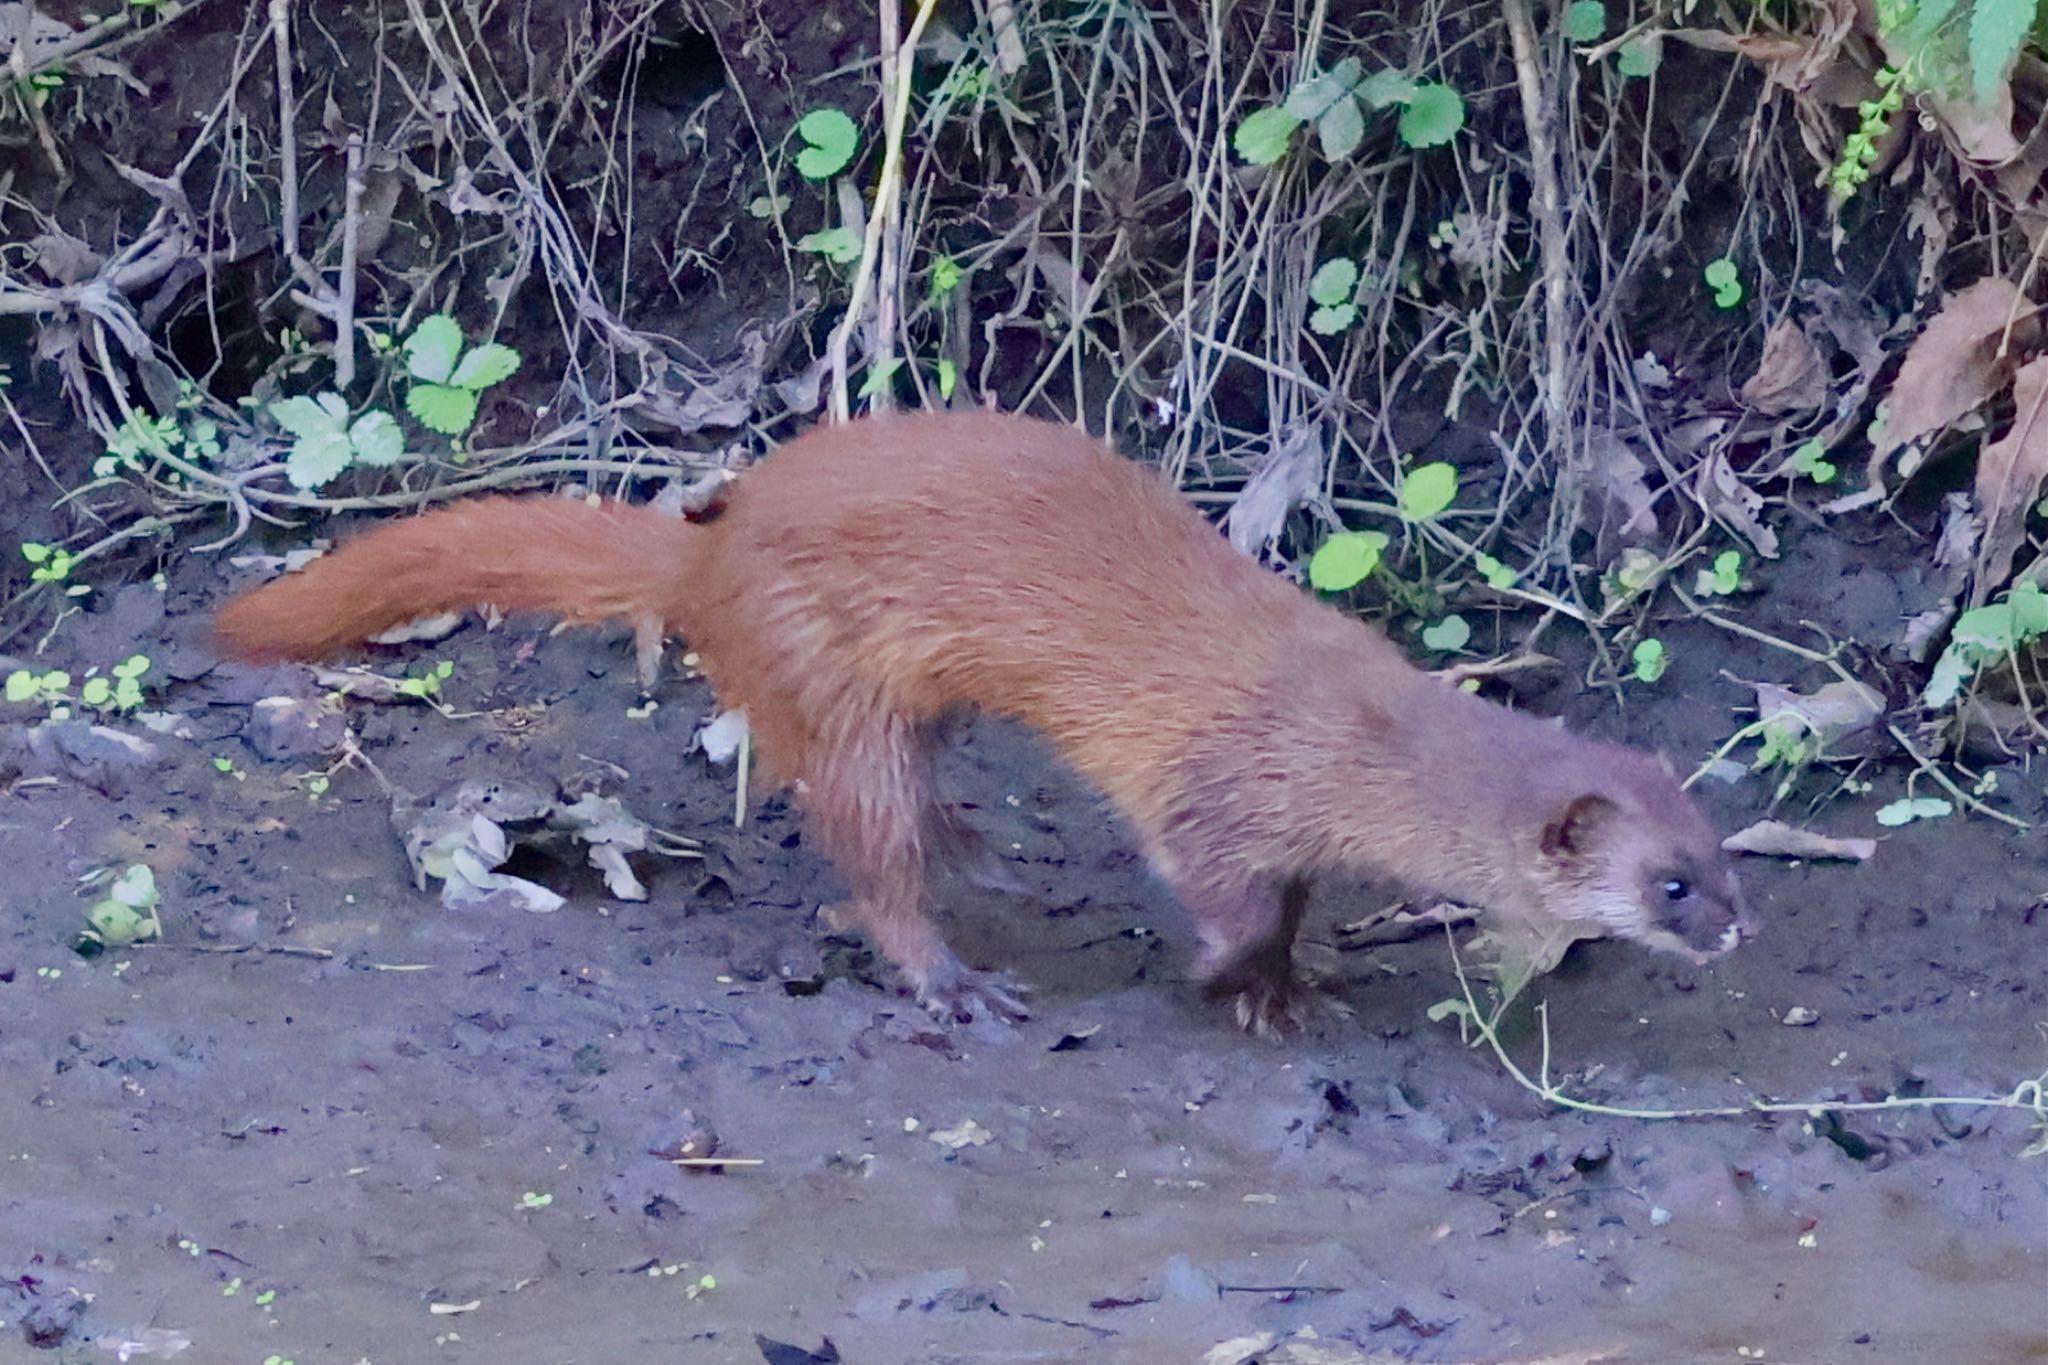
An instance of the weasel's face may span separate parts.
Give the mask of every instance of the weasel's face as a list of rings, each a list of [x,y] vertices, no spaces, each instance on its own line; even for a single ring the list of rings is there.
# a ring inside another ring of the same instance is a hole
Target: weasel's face
[[[1545,824],[1539,839],[1537,883],[1548,910],[1562,918],[1596,921],[1612,935],[1704,963],[1729,951],[1753,933],[1749,911],[1729,855],[1722,850],[1714,830],[1657,760],[1622,752],[1597,786],[1568,800]]]

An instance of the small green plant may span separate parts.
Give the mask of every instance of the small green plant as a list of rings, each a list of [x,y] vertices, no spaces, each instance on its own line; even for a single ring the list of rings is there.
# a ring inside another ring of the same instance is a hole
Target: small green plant
[[[551,1193],[544,1193],[528,1191],[522,1194],[519,1207],[525,1211],[535,1211],[546,1208],[552,1203],[553,1197]]]
[[[218,773],[238,781],[244,780],[245,775],[237,766],[231,757],[224,755],[216,755],[211,760],[212,765]]]
[[[1505,591],[1513,587],[1519,578],[1518,573],[1490,555],[1481,553],[1474,556],[1474,566],[1489,587],[1497,591]]]
[[[142,473],[150,462],[175,457],[188,464],[205,465],[218,459],[222,452],[218,425],[198,410],[206,399],[201,390],[190,381],[181,381],[176,412],[160,418],[132,410],[107,443],[106,452],[95,460],[91,471],[96,479],[115,478],[122,473]],[[162,473],[166,483],[180,484],[184,475],[175,468]]]
[[[30,581],[39,584],[53,584],[65,582],[75,563],[75,557],[61,548],[34,542],[24,542],[19,546],[22,557],[31,566]]]
[[[14,703],[36,703],[53,706],[60,705],[68,699],[71,677],[65,670],[51,670],[40,674],[27,669],[16,669],[8,675],[5,682],[5,700]]]
[[[390,467],[405,455],[405,439],[394,416],[380,409],[370,409],[350,422],[346,401],[338,393],[324,392],[312,398],[297,396],[269,404],[268,412],[295,439],[286,461],[286,475],[295,487],[305,490],[319,489],[350,467]]]
[[[63,669],[39,673],[25,669],[16,669],[6,677],[4,695],[8,702],[40,704],[50,708],[52,720],[62,720],[70,717],[70,703],[74,701],[100,712],[125,714],[138,709],[144,701],[141,680],[151,666],[148,657],[138,654],[112,666],[104,675],[96,665],[85,672],[76,699],[71,695],[72,675]]]
[[[879,364],[871,366],[867,369],[857,395],[860,399],[866,399],[887,388],[905,361],[900,357],[892,356]]]
[[[1858,104],[1859,127],[1845,139],[1840,158],[1830,172],[1830,187],[1837,199],[1846,200],[1868,181],[1879,155],[1878,143],[1886,136],[1893,119],[1903,108],[1906,81],[1902,69],[1882,65],[1873,75],[1879,90],[1879,99]]]
[[[947,300],[960,285],[964,276],[964,272],[956,259],[949,255],[942,255],[935,259],[931,267],[928,291],[929,301],[936,305]]]
[[[793,245],[798,250],[820,255],[835,264],[843,265],[852,264],[860,259],[863,249],[862,238],[847,226],[834,226],[806,234],[798,239]]]
[[[854,120],[838,108],[828,106],[811,110],[797,122],[795,132],[805,145],[795,158],[796,169],[805,179],[815,182],[827,180],[849,165],[858,151],[859,133]]]
[[[1582,44],[1595,42],[1604,35],[1607,24],[1606,8],[1602,0],[1575,0],[1565,11],[1565,33],[1570,42]]]
[[[517,372],[522,360],[516,349],[494,342],[465,347],[465,338],[457,321],[445,313],[424,318],[402,345],[411,382],[406,398],[407,411],[429,429],[452,438],[464,435],[475,422],[481,393]]]
[[[1433,462],[1412,468],[1402,477],[1397,500],[1402,517],[1409,522],[1423,522],[1434,518],[1450,507],[1456,496],[1459,481],[1456,467],[1444,462]]]
[[[81,946],[94,950],[123,947],[148,939],[161,939],[162,927],[158,912],[159,893],[152,870],[146,864],[135,864],[111,879],[105,895],[85,911],[88,928],[81,934]],[[107,874],[102,873],[89,880],[104,879]]]
[[[1794,451],[1787,466],[1793,472],[1811,479],[1818,484],[1829,484],[1836,478],[1839,472],[1837,466],[1826,459],[1827,447],[1820,439],[1813,439],[1804,443]]]
[[[1703,276],[1706,284],[1713,291],[1716,307],[1726,310],[1738,307],[1744,296],[1744,290],[1740,280],[1738,267],[1732,259],[1723,257],[1710,262],[1704,267]]]
[[[1728,596],[1738,591],[1741,585],[1741,572],[1743,557],[1739,551],[1731,549],[1717,555],[1711,567],[1699,571],[1695,583],[1695,591],[1701,596]]]
[[[1669,660],[1665,646],[1659,638],[1651,637],[1638,642],[1632,652],[1634,675],[1637,680],[1646,684],[1655,684],[1668,670]]]
[[[1314,273],[1308,285],[1309,299],[1318,305],[1308,319],[1309,328],[1319,335],[1331,335],[1344,331],[1356,321],[1358,310],[1353,300],[1359,276],[1358,264],[1348,258],[1336,257],[1323,263]]]
[[[1947,645],[1931,673],[1921,700],[1930,708],[1946,707],[1955,701],[1965,683],[1981,669],[2014,656],[2018,650],[2048,636],[2048,595],[2037,582],[2025,581],[2014,587],[2003,600],[1964,612],[1957,618]]]
[[[1417,82],[1392,69],[1366,74],[1357,58],[1345,58],[1329,71],[1315,74],[1295,85],[1281,104],[1256,110],[1242,120],[1233,134],[1233,147],[1245,161],[1258,165],[1273,165],[1285,155],[1298,128],[1314,126],[1324,156],[1333,162],[1351,157],[1363,140],[1365,112],[1400,106],[1396,135],[1406,147],[1421,149],[1448,144],[1463,127],[1466,115],[1465,99],[1454,89],[1441,83]]]
[[[396,689],[399,695],[432,702],[439,697],[444,682],[453,675],[455,666],[452,661],[441,660],[422,673],[397,680]]]

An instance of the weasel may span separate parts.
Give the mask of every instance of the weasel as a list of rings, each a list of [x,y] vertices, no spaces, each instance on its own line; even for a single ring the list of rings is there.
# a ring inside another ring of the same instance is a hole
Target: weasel
[[[1200,977],[1258,1031],[1288,1026],[1295,983],[1291,951],[1312,875],[1342,870],[1381,875],[1512,917],[1587,922],[1604,933],[1702,961],[1732,949],[1750,930],[1742,890],[1713,830],[1658,757],[1574,735],[1453,688],[1414,667],[1383,634],[1247,559],[1156,475],[1074,428],[988,412],[883,416],[811,430],[742,475],[711,519],[693,524],[645,507],[529,496],[479,498],[383,526],[225,606],[216,624],[225,651],[249,660],[317,659],[421,615],[478,606],[668,627],[686,638],[725,708],[744,709],[767,775],[794,790],[809,833],[851,883],[846,912],[941,1017],[1024,1014],[1006,977],[968,969],[950,951],[922,909],[929,864],[939,858],[1000,865],[934,796],[934,759],[947,718],[971,707],[1027,722],[1120,811],[1200,933]]]

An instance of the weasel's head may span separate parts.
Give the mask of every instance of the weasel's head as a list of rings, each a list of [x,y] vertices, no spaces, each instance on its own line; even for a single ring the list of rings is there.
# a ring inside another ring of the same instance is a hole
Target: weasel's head
[[[1536,883],[1547,910],[1561,918],[1597,922],[1611,935],[1702,962],[1723,955],[1754,933],[1748,908],[1732,863],[1716,833],[1661,760],[1634,751],[1602,745],[1599,769],[1568,790],[1545,812],[1536,836]]]

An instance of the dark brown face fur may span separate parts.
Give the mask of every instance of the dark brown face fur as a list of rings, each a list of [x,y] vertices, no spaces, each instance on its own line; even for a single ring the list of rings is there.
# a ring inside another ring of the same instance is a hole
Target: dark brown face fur
[[[1608,749],[1606,769],[1597,785],[1570,799],[1546,821],[1540,836],[1538,881],[1551,911],[1563,918],[1595,920],[1611,935],[1703,962],[1729,951],[1753,933],[1748,908],[1730,858],[1721,848],[1716,833],[1659,761],[1630,751]]]

